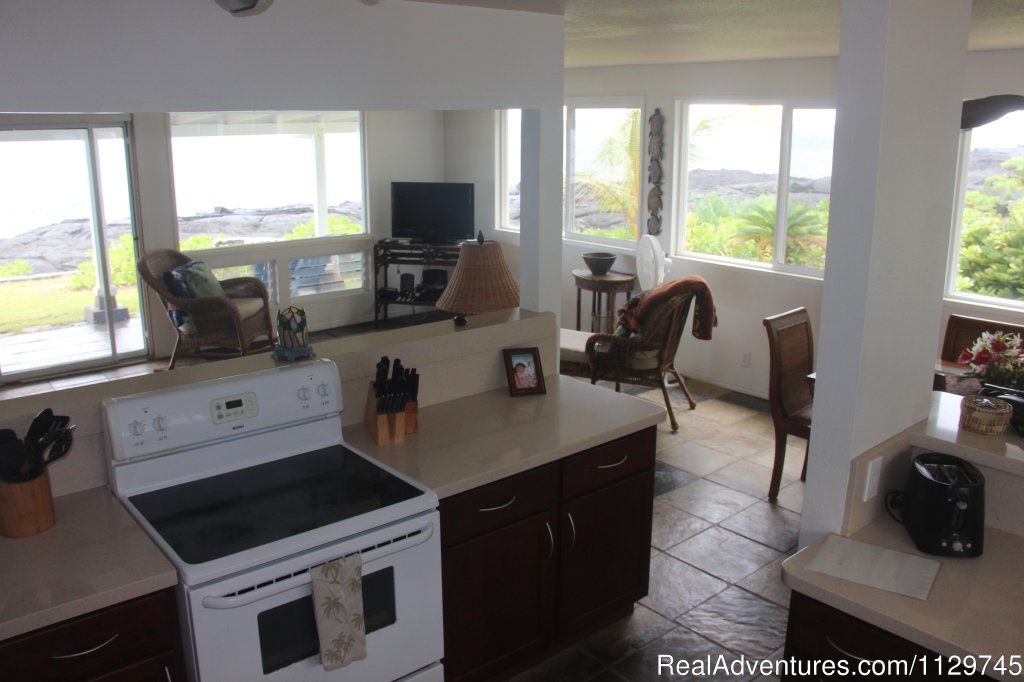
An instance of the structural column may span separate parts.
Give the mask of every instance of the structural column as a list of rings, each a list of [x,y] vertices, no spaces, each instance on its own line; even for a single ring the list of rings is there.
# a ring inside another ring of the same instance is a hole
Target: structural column
[[[939,326],[952,211],[961,102],[971,0],[860,0],[843,2],[830,223],[818,349],[818,370],[807,484],[802,520],[801,545],[811,542],[825,533],[842,531],[851,459],[927,417]]]

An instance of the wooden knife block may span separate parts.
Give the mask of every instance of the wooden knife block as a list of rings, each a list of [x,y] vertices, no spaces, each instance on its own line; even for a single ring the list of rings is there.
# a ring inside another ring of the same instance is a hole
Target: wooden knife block
[[[27,537],[47,530],[55,524],[55,514],[50,481],[47,466],[41,475],[29,481],[16,483],[0,482],[0,535],[11,538]]]
[[[373,436],[377,445],[385,445],[404,442],[406,431],[406,412],[383,414],[377,414],[377,399],[372,382],[369,382],[368,391],[364,415],[364,424],[369,433]]]

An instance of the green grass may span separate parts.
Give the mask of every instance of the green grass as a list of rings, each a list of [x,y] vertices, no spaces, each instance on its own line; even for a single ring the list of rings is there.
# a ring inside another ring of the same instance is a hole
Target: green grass
[[[72,274],[66,276],[32,280],[10,281],[0,281],[0,333],[19,333],[29,328],[66,326],[84,321],[84,308],[93,304],[93,293],[89,290],[73,290],[68,287]],[[119,305],[127,307],[133,316],[139,313],[137,296],[131,291],[118,300]]]

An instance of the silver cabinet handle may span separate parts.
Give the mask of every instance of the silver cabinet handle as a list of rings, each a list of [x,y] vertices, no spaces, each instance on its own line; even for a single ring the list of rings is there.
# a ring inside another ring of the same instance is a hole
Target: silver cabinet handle
[[[570,524],[570,528],[572,533],[569,546],[567,549],[567,552],[571,552],[574,547],[576,540],[576,530],[573,517],[571,513],[567,513],[567,517]]]
[[[82,651],[70,654],[60,655],[55,655],[51,656],[51,660],[62,660],[75,658],[88,655],[100,650],[114,641],[120,634],[116,633],[108,639],[95,647]]]
[[[169,669],[166,665],[164,668],[165,678],[168,682],[173,682]]]
[[[546,561],[550,560],[553,555],[555,547],[555,542],[553,534],[552,528],[549,522],[545,522],[545,526],[548,533],[549,539],[549,552],[545,560]]]
[[[851,653],[838,646],[830,637],[826,635],[825,639],[827,643],[840,653],[849,658],[850,658],[862,661],[867,661],[869,662],[875,659],[868,659]]]
[[[627,461],[629,455],[627,454],[623,456],[620,460],[612,464],[600,465],[597,466],[598,469],[607,469],[614,468],[623,464]]]
[[[481,512],[489,512],[496,511],[510,507],[516,500],[518,496],[512,496],[512,498],[507,502],[501,505],[493,507],[486,508],[482,508],[477,511]]]

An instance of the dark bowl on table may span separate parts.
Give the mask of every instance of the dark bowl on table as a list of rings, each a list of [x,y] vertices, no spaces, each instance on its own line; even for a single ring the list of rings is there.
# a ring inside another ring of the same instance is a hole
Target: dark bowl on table
[[[583,255],[583,260],[589,268],[593,275],[598,276],[606,274],[611,268],[617,257],[616,254],[601,252],[592,252]]]

